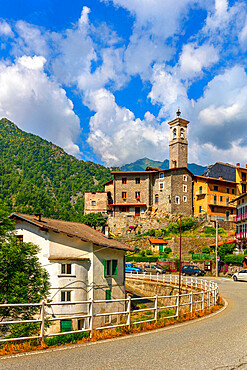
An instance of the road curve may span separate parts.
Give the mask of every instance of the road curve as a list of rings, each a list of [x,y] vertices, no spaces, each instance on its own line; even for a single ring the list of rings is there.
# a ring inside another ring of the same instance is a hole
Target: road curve
[[[226,279],[217,279],[221,295],[227,299],[228,305],[224,311],[218,314],[199,321],[190,322],[183,325],[161,329],[154,331],[98,342],[60,347],[52,349],[13,356],[4,357],[0,359],[0,369],[88,369],[197,369],[247,369],[247,330],[245,326],[247,322],[247,283],[241,282],[236,282]]]

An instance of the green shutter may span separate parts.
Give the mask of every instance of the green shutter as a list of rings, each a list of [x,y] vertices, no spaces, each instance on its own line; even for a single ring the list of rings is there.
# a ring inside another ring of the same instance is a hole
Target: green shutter
[[[163,245],[159,245],[159,252],[163,252]]]
[[[61,320],[60,323],[61,328],[61,332],[65,332],[72,331],[72,320]]]
[[[104,278],[106,275],[106,260],[104,260]]]
[[[118,260],[112,260],[112,276],[117,276],[118,274]]]
[[[107,300],[111,300],[111,290],[106,290],[105,293],[105,299]]]

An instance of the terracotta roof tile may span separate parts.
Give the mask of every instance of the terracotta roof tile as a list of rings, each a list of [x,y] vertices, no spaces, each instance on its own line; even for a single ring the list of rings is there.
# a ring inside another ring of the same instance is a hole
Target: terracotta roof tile
[[[37,226],[43,228],[57,232],[60,232],[69,236],[80,238],[81,240],[91,242],[96,245],[104,246],[112,248],[120,249],[128,251],[134,250],[127,245],[116,240],[107,238],[104,234],[82,223],[76,222],[72,222],[41,217],[41,221],[34,215],[29,215],[18,213],[12,213],[9,218],[15,218],[24,220]]]
[[[168,244],[168,242],[161,238],[149,238],[149,241],[153,244]]]

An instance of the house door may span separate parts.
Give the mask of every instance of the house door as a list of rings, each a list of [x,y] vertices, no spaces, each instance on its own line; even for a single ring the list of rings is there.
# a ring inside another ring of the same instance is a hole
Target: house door
[[[135,207],[135,216],[140,216],[140,207]]]

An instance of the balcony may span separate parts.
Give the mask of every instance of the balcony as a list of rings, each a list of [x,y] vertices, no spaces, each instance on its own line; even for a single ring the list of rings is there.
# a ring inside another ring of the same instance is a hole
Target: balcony
[[[238,222],[244,220],[246,220],[247,218],[247,212],[244,213],[240,215],[235,216],[234,218],[234,222]]]
[[[208,194],[208,204],[211,205],[222,207],[232,208],[236,208],[236,206],[235,205],[231,203],[232,197],[228,197],[217,195],[215,200],[215,198],[214,195],[210,194]]]
[[[247,232],[240,232],[236,233],[236,239],[246,239],[247,237]]]

